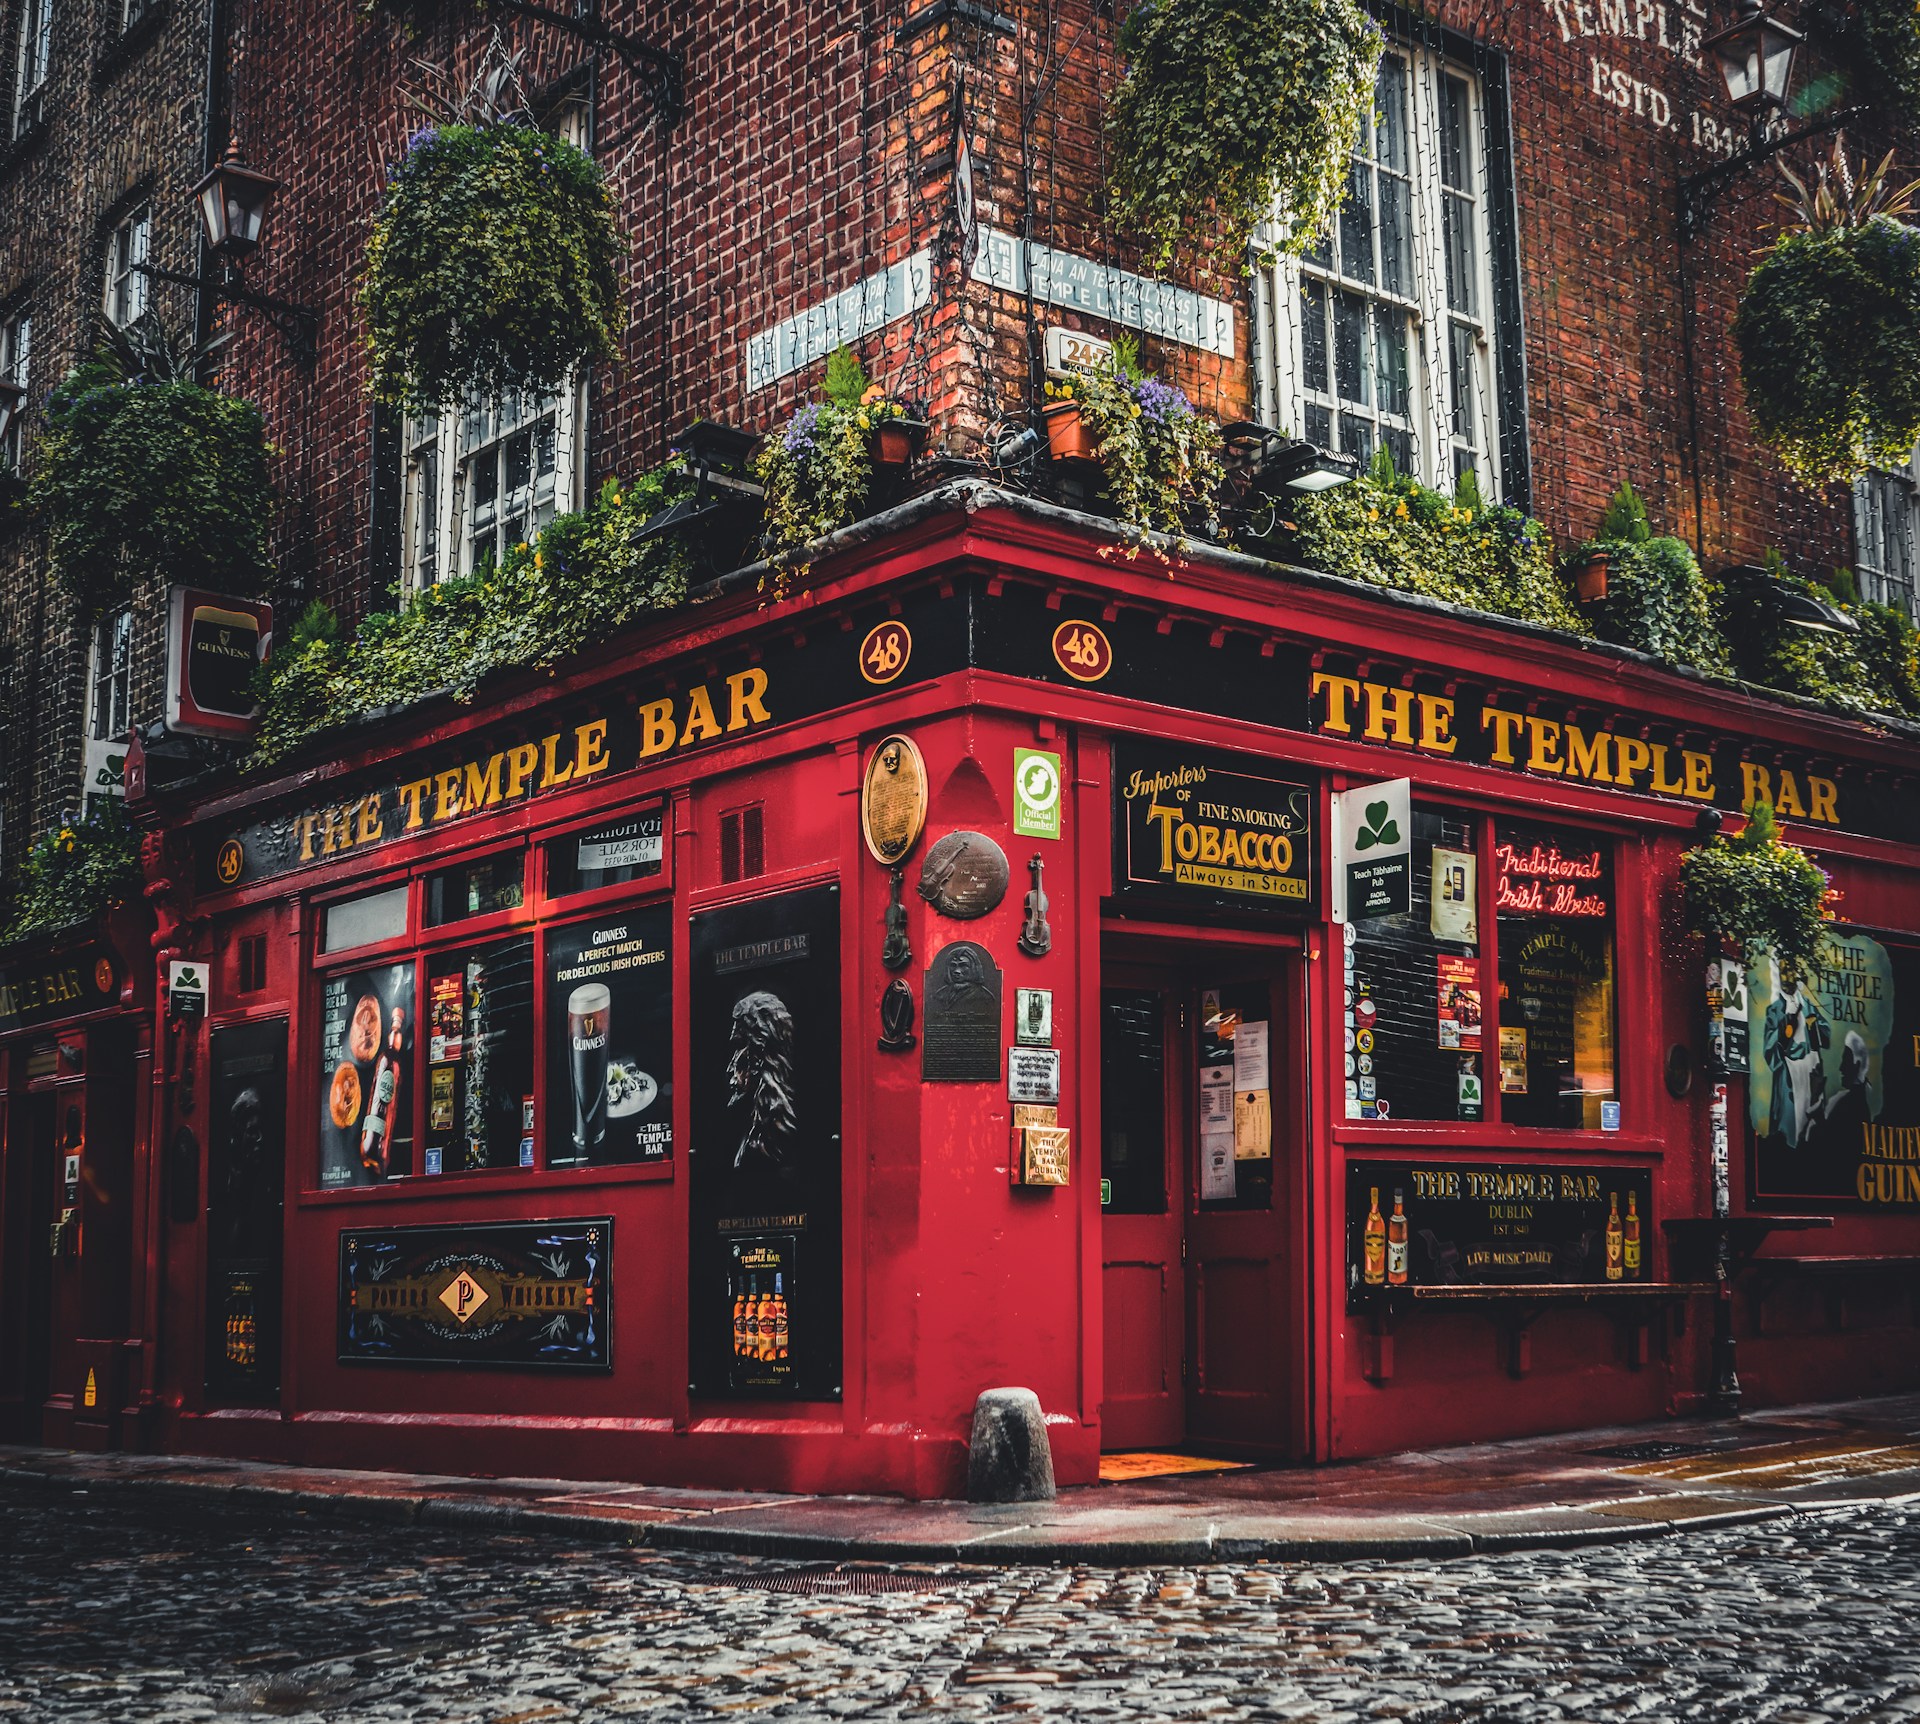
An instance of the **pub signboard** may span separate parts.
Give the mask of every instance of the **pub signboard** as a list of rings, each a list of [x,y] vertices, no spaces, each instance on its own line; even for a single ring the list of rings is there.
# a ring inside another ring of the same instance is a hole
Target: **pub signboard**
[[[1348,1305],[1353,1310],[1397,1289],[1452,1285],[1616,1285],[1651,1280],[1651,1171],[1619,1166],[1523,1165],[1463,1162],[1353,1160],[1348,1165],[1345,1214]]]

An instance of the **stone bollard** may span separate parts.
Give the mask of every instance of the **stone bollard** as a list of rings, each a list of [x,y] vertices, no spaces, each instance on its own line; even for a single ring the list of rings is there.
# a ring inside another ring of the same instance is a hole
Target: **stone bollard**
[[[976,1398],[969,1451],[967,1500],[979,1503],[1006,1503],[1053,1500],[1057,1494],[1045,1422],[1037,1395],[1029,1389],[1008,1387],[985,1390]]]

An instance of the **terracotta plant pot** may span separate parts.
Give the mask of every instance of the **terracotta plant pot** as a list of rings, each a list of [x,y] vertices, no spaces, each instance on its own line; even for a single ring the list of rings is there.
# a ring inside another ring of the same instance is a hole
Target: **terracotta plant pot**
[[[1602,548],[1588,551],[1585,559],[1574,571],[1575,594],[1579,603],[1586,604],[1597,602],[1606,596],[1610,554]]]
[[[903,467],[909,465],[923,446],[929,429],[926,422],[908,418],[896,418],[882,421],[875,427],[873,443],[874,459],[879,465]]]
[[[1097,457],[1097,447],[1084,423],[1078,401],[1068,400],[1050,403],[1044,410],[1050,456],[1054,459],[1074,459],[1091,460]]]

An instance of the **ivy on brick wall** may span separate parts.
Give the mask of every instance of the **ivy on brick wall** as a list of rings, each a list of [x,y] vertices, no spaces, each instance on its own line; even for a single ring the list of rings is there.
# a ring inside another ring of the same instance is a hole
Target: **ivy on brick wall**
[[[1920,438],[1920,233],[1900,219],[1912,210],[1918,186],[1893,189],[1887,180],[1892,154],[1858,182],[1840,143],[1810,184],[1787,172],[1800,221],[1776,240],[1745,283],[1734,327],[1745,391],[1756,431],[1800,482],[1815,489],[1856,476],[1872,464],[1903,464]]]
[[[581,362],[612,356],[625,318],[618,270],[624,245],[615,226],[611,197],[599,166],[579,148],[513,115],[476,124],[452,123],[417,131],[392,175],[374,221],[360,293],[376,399],[414,412],[432,411],[468,401],[551,391]]]
[[[101,798],[87,818],[71,821],[42,836],[26,853],[0,923],[0,948],[89,920],[136,898],[142,886],[138,839],[117,798]]]
[[[1287,219],[1282,249],[1303,252],[1325,231],[1347,190],[1350,158],[1371,107],[1384,36],[1355,0],[1148,0],[1129,15],[1120,40],[1128,67],[1109,108],[1110,182],[1116,219],[1146,238],[1152,267],[1163,268],[1184,243],[1238,270],[1254,229],[1283,208]]]
[[[551,665],[632,623],[677,608],[686,598],[690,561],[682,542],[670,534],[642,540],[637,530],[685,490],[685,474],[671,464],[628,485],[609,480],[587,511],[556,516],[532,542],[515,546],[500,563],[423,589],[402,611],[370,614],[349,637],[325,605],[311,604],[259,675],[261,716],[249,765],[256,768],[276,763],[319,734],[378,709],[441,693],[470,702],[486,677],[504,670]]]
[[[139,584],[151,579],[186,579],[243,596],[261,591],[269,573],[268,532],[272,509],[264,423],[257,408],[194,381],[199,352],[151,319],[126,330],[101,322],[95,354],[61,379],[49,401],[26,505],[46,524],[50,559],[59,579],[88,617],[126,604]]]

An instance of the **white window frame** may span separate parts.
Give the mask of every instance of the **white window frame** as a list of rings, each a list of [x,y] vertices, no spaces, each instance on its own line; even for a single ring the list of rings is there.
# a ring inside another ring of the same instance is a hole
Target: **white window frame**
[[[155,0],[123,0],[122,33],[129,31],[144,18]]]
[[[1386,53],[1406,69],[1408,157],[1412,207],[1411,292],[1394,293],[1340,271],[1337,216],[1331,263],[1281,257],[1259,274],[1255,313],[1258,324],[1256,379],[1261,420],[1309,438],[1308,406],[1331,410],[1333,448],[1343,446],[1333,337],[1328,337],[1328,391],[1308,390],[1302,339],[1303,280],[1314,280],[1407,319],[1410,399],[1403,423],[1376,410],[1355,417],[1406,426],[1413,443],[1412,477],[1450,495],[1457,487],[1455,450],[1470,455],[1483,499],[1501,501],[1502,440],[1496,383],[1496,275],[1493,258],[1484,79],[1472,69],[1426,48],[1392,43]],[[1467,89],[1468,187],[1463,193],[1444,184],[1441,120],[1445,81],[1458,78]],[[1466,260],[1471,313],[1450,309],[1445,211],[1449,199],[1469,205],[1476,230]],[[1453,425],[1451,331],[1457,327],[1469,345],[1473,397],[1464,436]],[[1357,171],[1374,171],[1373,159],[1361,152],[1355,162]],[[1284,226],[1284,211],[1275,211],[1275,224]]]
[[[1920,457],[1919,449],[1902,468],[1872,470],[1854,481],[1855,570],[1859,599],[1901,609],[1912,619],[1920,620],[1920,598],[1915,590],[1920,580]]]
[[[53,0],[21,0],[20,29],[11,135],[19,139],[43,119],[41,96],[50,70],[51,32]]]
[[[0,322],[0,378],[24,389],[28,388],[31,357],[31,314],[23,308]],[[24,409],[13,413],[4,441],[0,441],[0,472],[19,474],[24,444],[23,433]]]
[[[132,683],[135,612],[131,606],[103,615],[94,625],[89,648],[84,725],[84,751],[81,808],[86,812],[100,796],[124,796],[124,779],[108,765],[113,756],[124,758],[132,722]]]
[[[474,573],[483,561],[477,550],[486,530],[476,516],[480,508],[479,468],[487,461],[495,462],[494,558],[532,537],[552,516],[579,508],[586,466],[584,444],[584,379],[572,374],[551,395],[537,400],[491,400],[404,421],[402,455],[402,591],[410,596],[439,581]],[[508,493],[507,464],[511,444],[522,434],[532,434],[548,418],[552,420],[553,470],[550,483],[541,482],[537,469],[525,492]],[[587,143],[584,106],[572,102],[551,129],[582,149]],[[510,535],[505,524],[516,521],[522,524]]]
[[[149,281],[141,266],[148,262],[151,240],[151,205],[143,204],[128,213],[110,234],[107,250],[103,310],[109,321],[124,329],[141,320],[149,305]]]

